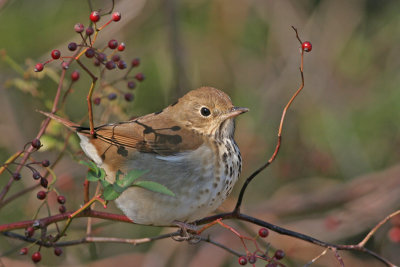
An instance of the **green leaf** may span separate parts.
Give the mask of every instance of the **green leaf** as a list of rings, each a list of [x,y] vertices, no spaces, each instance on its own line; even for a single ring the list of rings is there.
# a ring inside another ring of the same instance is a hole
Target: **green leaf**
[[[81,160],[80,159],[79,164],[84,165],[87,167],[91,170],[97,173],[97,171],[98,167],[96,166],[94,162],[88,161],[89,162]]]
[[[88,181],[95,182],[99,180],[99,176],[97,176],[97,174],[91,170],[89,170],[87,174],[86,178]]]
[[[144,174],[148,172],[148,170],[131,170],[121,180],[118,180],[119,177],[117,176],[117,178],[116,183],[120,186],[124,188],[126,188],[132,185],[133,182]],[[118,171],[117,174],[118,175]]]
[[[105,188],[110,185],[112,184],[107,181],[108,180],[102,179],[104,180],[100,180],[100,182],[103,188]]]
[[[116,192],[114,189],[113,185],[110,184],[104,188],[103,193],[104,199],[107,201],[114,200],[120,196],[120,193]]]
[[[126,187],[122,187],[117,184],[117,183],[113,183],[115,184],[112,184],[113,188],[113,190],[120,194],[128,188]]]
[[[139,181],[135,183],[131,186],[137,186],[151,191],[160,193],[171,196],[175,196],[175,194],[173,192],[163,185],[152,181]]]

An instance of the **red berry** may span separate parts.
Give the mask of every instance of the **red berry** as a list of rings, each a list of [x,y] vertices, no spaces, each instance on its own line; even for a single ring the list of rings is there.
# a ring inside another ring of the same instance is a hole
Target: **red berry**
[[[389,237],[390,240],[395,243],[400,243],[400,227],[392,227],[389,231],[388,233]]]
[[[136,58],[132,60],[131,65],[133,67],[135,67],[139,66],[140,62],[140,59],[138,58]]]
[[[133,101],[134,97],[134,95],[130,93],[125,93],[124,96],[125,100],[129,102]]]
[[[59,210],[60,213],[65,213],[66,211],[66,207],[64,205],[60,205]]]
[[[37,63],[34,68],[35,73],[36,72],[40,72],[44,69],[44,65],[41,63]]]
[[[127,84],[128,89],[132,89],[131,90],[135,88],[136,87],[136,83],[133,81],[129,81]]]
[[[280,250],[276,250],[274,255],[274,259],[275,258],[278,260],[282,259],[282,257],[283,259],[285,255],[284,251]]]
[[[48,180],[47,179],[42,177],[40,180],[40,183],[42,187],[47,188],[48,184]]]
[[[71,77],[72,81],[77,81],[80,77],[79,71],[77,70],[76,70],[71,73]]]
[[[259,236],[264,238],[268,236],[269,234],[269,233],[268,229],[264,228],[260,228],[258,232]]]
[[[96,97],[93,102],[94,102],[95,105],[99,105],[101,102],[101,98],[97,97]]]
[[[119,43],[115,40],[113,39],[109,41],[108,46],[110,49],[114,49],[117,48],[118,44]]]
[[[96,66],[100,66],[101,64],[101,62],[96,58],[95,57],[94,64]]]
[[[117,55],[113,55],[112,57],[112,61],[116,62],[120,61],[120,56],[116,54]]]
[[[61,195],[57,197],[57,200],[59,204],[65,204],[66,200],[67,199],[63,196]]]
[[[28,237],[32,237],[34,234],[35,230],[34,228],[30,226],[31,227],[27,227],[25,230],[25,236]]]
[[[105,66],[106,66],[107,69],[110,70],[114,69],[116,66],[114,62],[115,61],[108,61]]]
[[[120,60],[117,64],[118,68],[121,69],[125,69],[127,66],[125,62],[126,61]]]
[[[19,254],[22,255],[26,255],[28,252],[28,248],[24,247],[25,248],[21,248]]]
[[[48,160],[43,160],[42,163],[43,168],[44,167],[48,167],[50,165],[50,161]]]
[[[20,180],[21,178],[21,174],[17,172],[16,172],[12,174],[13,179],[16,180]]]
[[[142,81],[146,78],[145,77],[143,73],[137,73],[135,76],[136,79],[141,82]]]
[[[119,52],[120,51],[124,51],[126,46],[125,47],[125,42],[124,44],[123,42],[119,44],[117,48]]]
[[[32,254],[32,258],[33,262],[34,262],[36,263],[41,261],[41,254],[38,250],[38,252],[36,252]]]
[[[91,27],[87,27],[86,32],[87,35],[89,36],[93,34],[94,33],[94,29]]]
[[[94,49],[90,48],[88,48],[85,52],[86,57],[91,58],[93,58],[95,56],[95,52]]]
[[[120,20],[121,18],[121,13],[119,12],[114,12],[112,15],[112,20],[116,22]]]
[[[100,15],[98,11],[94,11],[92,12],[91,12],[90,16],[90,20],[93,22],[98,22],[100,19]]]
[[[41,200],[45,199],[46,195],[46,192],[44,191],[40,191],[37,193],[37,197],[40,201]]]
[[[75,23],[74,30],[78,33],[82,33],[84,30],[84,25],[81,23],[77,23],[76,25]]]
[[[69,64],[66,62],[62,62],[61,66],[62,66],[63,69],[67,70],[69,68]]]
[[[240,265],[246,265],[247,264],[247,260],[246,257],[242,256],[240,257],[239,257],[238,261]]]
[[[302,43],[302,50],[306,52],[310,52],[312,49],[312,44],[308,41],[306,41]]]
[[[61,248],[57,247],[54,249],[54,253],[57,257],[58,256],[62,255],[63,252]]]
[[[60,51],[55,49],[56,50],[52,50],[51,55],[52,58],[55,59],[59,59],[61,55],[61,52]]]
[[[71,51],[75,51],[77,48],[77,44],[74,42],[72,42],[68,44],[68,49]]]

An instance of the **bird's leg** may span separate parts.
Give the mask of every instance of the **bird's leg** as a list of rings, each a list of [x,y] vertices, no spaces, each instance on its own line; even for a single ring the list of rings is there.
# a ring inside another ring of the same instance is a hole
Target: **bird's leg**
[[[172,237],[175,241],[179,241],[179,242],[183,241],[187,241],[190,243],[196,243],[200,241],[199,236],[197,233],[198,227],[194,224],[178,221],[174,221],[173,224],[177,225],[180,229],[180,236],[176,237]]]

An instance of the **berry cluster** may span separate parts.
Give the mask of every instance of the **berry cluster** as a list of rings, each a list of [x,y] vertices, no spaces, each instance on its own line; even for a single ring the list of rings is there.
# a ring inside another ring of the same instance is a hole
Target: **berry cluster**
[[[248,251],[246,256],[240,256],[238,259],[238,263],[241,265],[245,265],[248,263],[253,265],[254,267],[257,260],[263,260],[267,262],[267,263],[266,267],[271,267],[284,266],[283,264],[279,262],[279,261],[285,257],[285,255],[284,251],[277,249],[272,257],[268,256],[269,250],[269,246],[265,252],[261,251],[257,244],[255,243],[257,248],[255,252],[252,253]],[[268,229],[264,228],[260,228],[258,232],[258,237],[264,238],[268,237],[269,233]]]
[[[112,22],[117,22],[121,20],[121,12],[113,12],[110,19],[101,27],[97,27],[97,23],[101,20],[102,16],[97,10],[90,13],[89,18],[93,25],[86,27],[81,23],[75,23],[74,28],[75,32],[79,34],[82,40],[80,44],[74,42],[68,43],[68,50],[75,53],[73,56],[63,56],[59,50],[53,50],[51,53],[51,59],[43,63],[37,63],[33,69],[37,72],[42,72],[46,64],[57,60],[61,61],[61,67],[67,70],[74,60],[78,62],[81,67],[93,77],[94,76],[81,60],[82,56],[93,60],[94,66],[101,68],[100,72],[102,76],[105,71],[110,71],[116,69],[125,70],[125,74],[120,78],[108,84],[103,84],[105,87],[112,88],[112,92],[97,94],[93,100],[94,105],[99,105],[104,97],[111,101],[117,99],[118,95],[122,95],[125,101],[130,102],[134,100],[134,96],[132,92],[125,92],[113,87],[114,84],[121,81],[125,81],[128,90],[134,90],[137,86],[136,82],[142,82],[145,78],[144,74],[140,72],[130,76],[132,69],[140,65],[140,58],[134,58],[129,66],[121,57],[121,52],[125,51],[126,45],[124,42],[119,42],[114,39],[109,40],[105,48],[98,48],[94,46],[99,32]],[[75,82],[79,80],[80,74],[78,70],[71,72],[71,81]],[[109,51],[108,56],[106,51]]]

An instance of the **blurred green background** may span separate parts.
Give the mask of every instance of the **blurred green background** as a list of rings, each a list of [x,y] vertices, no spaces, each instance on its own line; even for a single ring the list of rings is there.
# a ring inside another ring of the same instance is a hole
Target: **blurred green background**
[[[128,44],[123,56],[127,62],[136,57],[141,57],[141,66],[137,69],[146,75],[146,80],[135,89],[135,102],[127,103],[120,97],[114,102],[105,100],[95,110],[96,124],[121,120],[160,110],[188,91],[204,85],[216,87],[228,93],[236,105],[250,108],[250,112],[238,118],[236,136],[244,161],[242,176],[230,198],[220,209],[227,210],[233,207],[241,185],[246,177],[269,158],[275,148],[277,130],[283,108],[300,83],[299,67],[300,63],[299,44],[290,25],[297,27],[301,38],[313,42],[313,51],[305,54],[304,69],[305,87],[288,112],[284,127],[282,148],[275,162],[252,182],[244,199],[243,212],[330,242],[341,243],[356,243],[380,220],[400,207],[400,122],[400,48],[400,1],[351,0],[273,1],[229,0],[170,0],[164,1],[122,0],[116,2],[115,10],[122,12],[122,21],[112,24],[99,34],[98,47],[104,46],[111,38]],[[0,64],[0,158],[2,162],[35,136],[43,118],[35,109],[48,110],[58,86],[50,75],[32,74],[32,65],[50,58],[51,49],[60,49],[63,55],[72,54],[67,49],[67,43],[80,40],[72,26],[78,22],[88,24],[89,4],[85,1],[72,0],[4,1],[0,2],[0,48],[2,52]],[[106,266],[119,263],[141,266],[237,266],[237,258],[209,244],[191,245],[164,240],[137,247],[119,244],[82,245],[65,248],[61,260],[45,249],[42,265],[75,265]],[[82,203],[82,185],[86,169],[72,160],[79,151],[75,138],[57,169],[57,189],[68,198],[67,209],[74,210]],[[273,247],[283,248],[289,257],[285,264],[295,267],[304,264],[322,252],[320,248],[273,234],[269,240]],[[61,112],[77,122],[87,114],[86,97],[90,84],[89,76],[81,70],[81,79],[76,83]],[[0,223],[30,219],[41,202],[35,198],[37,189],[0,210]],[[95,235],[136,238],[154,235],[167,230],[116,223],[104,223],[96,227]],[[386,233],[396,225],[392,222],[384,226],[368,246],[393,261],[399,263],[399,243],[393,243]],[[2,237],[0,241],[0,253],[5,266],[31,264],[29,258],[16,255],[23,243]],[[64,140],[66,131],[54,125],[44,144],[47,151],[35,154],[34,158],[55,160],[58,150],[51,145]],[[377,262],[364,255],[343,253],[346,266],[378,266]],[[209,232],[215,239],[243,252],[240,242],[229,233],[217,229]],[[85,219],[78,219],[66,239],[78,239],[85,234]],[[316,262],[314,266],[338,266],[336,259],[331,254]],[[28,171],[24,180],[14,185],[10,195],[32,184]],[[5,54],[17,62],[26,73],[25,79],[8,64]],[[105,11],[111,7],[111,1],[93,1],[93,7]],[[117,70],[106,75],[105,80],[111,81],[120,75]],[[47,68],[60,73],[60,63],[52,62]],[[0,181],[2,187],[9,178],[9,174],[2,174]],[[127,93],[126,84],[118,83],[116,87]],[[80,67],[74,62],[67,74]],[[242,229],[240,225],[230,221],[232,226]],[[57,213],[57,204],[50,207]]]

